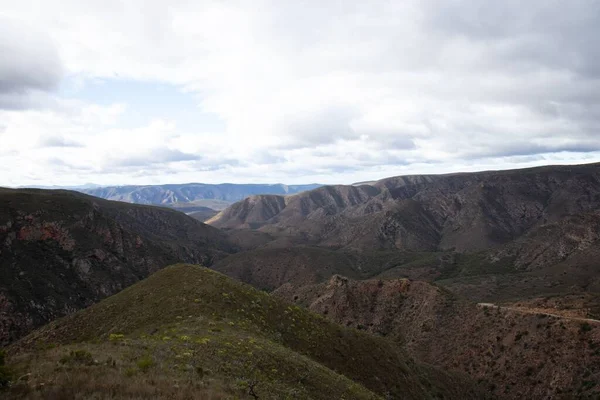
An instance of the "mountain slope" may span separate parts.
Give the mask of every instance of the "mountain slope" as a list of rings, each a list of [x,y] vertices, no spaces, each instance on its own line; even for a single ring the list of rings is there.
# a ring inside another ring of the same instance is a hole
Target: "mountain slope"
[[[600,206],[600,164],[575,166],[553,166],[520,170],[441,175],[396,177],[381,180],[370,185],[356,186],[327,186],[288,197],[269,196],[247,199],[233,205],[210,220],[213,226],[227,228],[257,228],[264,232],[282,237],[293,237],[293,241],[314,245],[368,249],[439,250],[478,251],[508,243],[521,237],[537,226],[557,221],[569,215],[593,211]],[[284,243],[289,243],[290,239],[279,239]]]
[[[570,398],[597,398],[600,394],[600,322],[558,317],[533,311],[526,313],[512,307],[478,306],[460,299],[448,291],[423,282],[407,280],[379,280],[355,281],[335,275],[328,282],[296,288],[289,284],[280,287],[274,294],[307,307],[338,323],[386,336],[405,344],[411,354],[423,360],[448,369],[466,372],[475,379],[485,380],[490,391],[496,396],[507,399]]]
[[[600,215],[597,211],[567,216],[554,222],[538,225],[520,238],[504,245],[476,252],[437,251],[363,250],[358,251],[318,247],[298,246],[291,242],[285,247],[279,247],[282,238],[265,237],[263,242],[256,240],[254,244],[261,247],[231,255],[215,263],[213,268],[237,279],[263,289],[274,290],[287,282],[297,286],[323,282],[336,273],[355,279],[365,279],[375,277],[383,279],[406,278],[435,282],[474,302],[513,302],[549,296],[582,295],[589,297],[589,305],[585,307],[590,315],[600,316],[600,270],[597,262],[600,252]],[[252,242],[248,237],[250,233],[267,235],[261,231],[233,230],[229,234],[243,237],[235,242]]]
[[[289,247],[285,248],[260,248],[231,255],[215,263],[211,268],[224,274],[263,290],[272,291],[285,284],[290,284],[296,287],[322,282],[337,274],[357,279],[364,279],[372,277],[394,268],[399,265],[404,265],[417,261],[432,258],[432,253],[385,251],[335,251],[330,249],[314,247]]]
[[[227,233],[241,246],[252,243],[255,248],[226,257],[215,264],[214,268],[232,277],[266,290],[274,290],[287,282],[297,286],[322,282],[337,273],[357,280],[376,277],[384,279],[407,278],[437,283],[474,302],[515,302],[549,296],[585,295],[588,299],[586,308],[589,315],[600,316],[600,271],[597,261],[600,256],[600,212],[595,211],[574,214],[540,223],[516,240],[484,250],[472,252],[442,251],[418,245],[413,239],[412,247],[425,251],[379,250],[373,241],[369,248],[357,251],[347,248],[298,246],[301,242],[297,237],[283,236],[248,230],[232,230]],[[399,235],[407,243],[409,238],[427,238],[427,224],[411,223],[411,236]],[[346,226],[345,230],[335,231],[338,238],[353,234],[353,227]],[[252,239],[252,233],[261,237]],[[380,214],[370,217],[376,220]],[[409,226],[408,220],[403,226]]]
[[[199,210],[188,213],[186,214],[193,218],[199,221],[203,222],[210,219],[215,216],[218,212],[209,208],[207,208],[203,210]]]
[[[87,194],[106,199],[141,204],[167,205],[175,203],[181,203],[198,202],[204,200],[214,200],[225,201],[230,203],[241,200],[252,195],[266,194],[289,195],[316,188],[319,184],[299,185],[267,184],[212,184],[191,183],[187,184],[152,185],[144,186],[116,186],[84,189],[80,190]],[[198,205],[205,205],[212,208],[209,203],[205,204],[198,203]]]
[[[67,393],[73,397],[102,396],[114,391],[115,379],[118,385],[115,398],[127,398],[130,390],[144,385],[154,398],[169,398],[174,384],[181,393],[205,394],[210,390],[216,398],[233,397],[275,399],[282,398],[327,399],[333,398],[372,399],[384,398],[421,399],[435,398],[454,399],[480,398],[470,391],[468,381],[415,362],[390,341],[336,325],[307,311],[289,304],[207,269],[188,265],[176,265],[159,271],[147,279],[87,309],[53,322],[29,335],[9,348],[9,361],[19,373],[32,373],[28,381],[13,388],[14,392],[41,397]],[[98,383],[106,376],[111,376],[113,386]],[[135,384],[127,383],[127,376],[136,378]],[[52,378],[52,384],[39,386]]]
[[[201,262],[208,265],[235,249],[222,232],[175,211],[163,208],[132,205],[102,200],[74,192],[64,191],[0,189],[0,343],[6,343],[53,319],[87,306],[130,285],[162,267],[178,261]]]

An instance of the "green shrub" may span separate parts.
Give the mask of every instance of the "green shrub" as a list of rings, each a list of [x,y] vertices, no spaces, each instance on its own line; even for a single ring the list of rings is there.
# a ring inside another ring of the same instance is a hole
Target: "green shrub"
[[[149,356],[145,356],[137,361],[137,366],[142,372],[146,372],[148,369],[154,365],[154,363],[153,359]]]

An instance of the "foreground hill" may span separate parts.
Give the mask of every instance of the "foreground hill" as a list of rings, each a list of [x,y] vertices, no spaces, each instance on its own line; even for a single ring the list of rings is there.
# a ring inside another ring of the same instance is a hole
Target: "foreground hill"
[[[119,291],[165,266],[180,261],[210,264],[235,249],[222,232],[175,211],[164,208],[133,205],[102,200],[74,192],[25,189],[0,189],[0,344],[4,344],[51,320],[92,304]]]
[[[371,184],[358,186],[326,186],[291,196],[253,196],[231,206],[208,221],[213,226],[230,229],[256,229],[277,237],[273,246],[279,241],[285,246],[290,243],[365,249],[397,249],[419,251],[473,251],[484,250],[514,241],[541,225],[553,223],[571,215],[590,212],[600,207],[600,164],[575,166],[555,166],[516,170],[443,175],[409,176],[384,179]]]
[[[337,325],[305,310],[282,301],[207,269],[188,265],[175,265],[162,270],[116,295],[86,309],[51,323],[10,346],[8,362],[16,376],[27,376],[26,380],[16,381],[6,394],[8,398],[214,398],[378,399],[388,398],[405,399],[459,399],[482,398],[471,391],[469,382],[457,375],[451,375],[413,360],[391,341]]]
[[[190,183],[186,184],[152,185],[142,186],[117,186],[81,189],[83,193],[106,199],[141,204],[168,205],[179,203],[194,203],[198,206],[204,206],[215,209],[220,209],[219,205],[224,202],[228,204],[241,200],[251,195],[266,194],[289,195],[316,188],[319,184],[299,185],[267,184],[212,184]]]
[[[526,308],[500,307],[493,305],[478,306],[463,300],[444,289],[422,282],[404,279],[355,281],[339,276],[333,276],[328,282],[295,288],[290,284],[282,285],[275,294],[320,313],[341,324],[386,336],[405,344],[410,353],[420,359],[448,369],[466,372],[475,379],[483,380],[494,395],[505,399],[580,398],[598,398],[600,394],[600,321],[554,315]]]

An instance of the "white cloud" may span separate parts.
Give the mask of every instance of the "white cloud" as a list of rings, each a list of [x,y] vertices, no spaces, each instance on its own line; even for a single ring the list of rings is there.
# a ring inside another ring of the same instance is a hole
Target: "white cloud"
[[[2,164],[11,160],[22,166],[0,174],[0,184],[37,179],[69,184],[93,181],[103,183],[191,181],[299,181],[348,182],[410,172],[445,172],[458,169],[499,168],[556,162],[596,161],[600,145],[600,54],[594,39],[600,35],[600,4],[591,1],[575,0],[567,4],[539,0],[498,2],[484,7],[474,0],[385,2],[175,1],[19,1],[0,0],[0,17],[14,21],[0,42],[20,56],[21,64],[0,62],[0,114],[4,128],[0,135],[6,155],[0,154]],[[144,115],[146,121],[133,128],[125,123],[128,112],[140,112],[123,104],[101,105],[51,94],[59,79],[66,75],[82,82],[102,79],[172,84],[198,97],[199,112],[213,113],[226,124],[222,131]],[[33,146],[58,139],[83,146],[59,149],[61,154]],[[42,100],[30,100],[33,92]],[[38,33],[27,31],[33,25]]]

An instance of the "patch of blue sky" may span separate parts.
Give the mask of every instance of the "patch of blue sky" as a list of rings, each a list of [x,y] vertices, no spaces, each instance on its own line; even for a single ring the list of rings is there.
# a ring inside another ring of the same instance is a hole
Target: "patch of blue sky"
[[[214,113],[203,112],[200,106],[201,98],[196,94],[184,91],[181,87],[166,83],[146,81],[127,80],[118,78],[102,79],[82,79],[78,77],[72,77],[66,79],[60,87],[60,96],[77,99],[86,102],[105,106],[118,103],[127,105],[127,110],[120,120],[120,126],[131,128],[142,126],[153,120],[158,119],[173,121],[177,124],[178,130],[193,133],[216,133],[224,131],[226,124]]]

